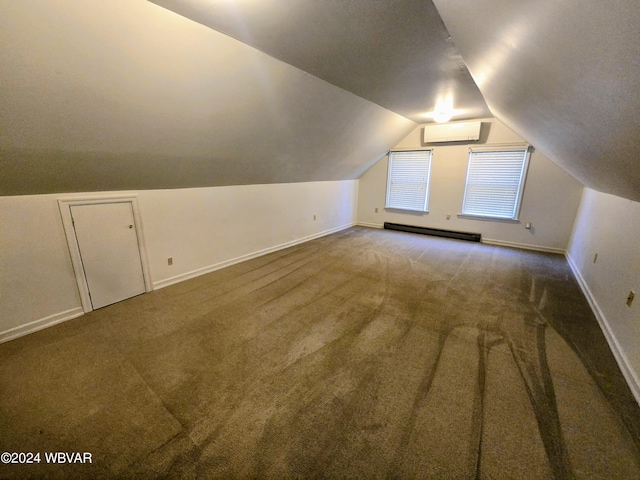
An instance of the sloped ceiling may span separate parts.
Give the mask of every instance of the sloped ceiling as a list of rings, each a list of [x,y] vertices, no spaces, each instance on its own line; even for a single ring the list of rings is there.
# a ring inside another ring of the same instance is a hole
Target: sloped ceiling
[[[473,0],[435,0],[435,4],[472,75],[494,115],[584,184],[594,189],[640,202],[640,6],[637,0],[620,0],[604,2],[599,0],[552,0],[522,1],[487,0],[480,2]]]
[[[25,0],[0,3],[0,195],[79,191],[139,189],[350,179],[356,178],[419,123],[426,123],[438,97],[451,92],[459,118],[495,116],[590,188],[640,201],[640,13],[635,0],[582,0],[521,2],[452,0],[157,0],[158,5],[144,0]]]
[[[356,179],[415,126],[414,122],[211,29],[143,0],[23,0],[0,3],[0,125],[0,194],[9,195],[62,192],[167,188]]]
[[[432,2],[427,0],[175,0],[149,0],[184,16],[255,47],[259,50],[418,123],[433,122],[432,116],[425,115],[433,111],[438,98],[451,94],[458,111],[454,119],[485,118],[491,116],[482,96],[462,60]]]

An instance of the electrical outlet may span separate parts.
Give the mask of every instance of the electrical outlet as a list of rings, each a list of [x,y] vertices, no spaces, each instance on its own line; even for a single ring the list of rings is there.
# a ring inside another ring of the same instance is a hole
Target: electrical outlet
[[[378,207],[375,208],[375,213],[378,213]]]
[[[314,222],[316,220],[316,216],[314,213],[313,218]]]
[[[173,258],[171,257],[170,256],[167,260],[167,262],[169,266],[173,265]]]
[[[626,301],[627,306],[630,307],[631,307],[632,304],[635,296],[635,292],[631,291],[630,291]]]
[[[594,265],[597,261],[598,255],[598,253],[595,253],[593,261]]]

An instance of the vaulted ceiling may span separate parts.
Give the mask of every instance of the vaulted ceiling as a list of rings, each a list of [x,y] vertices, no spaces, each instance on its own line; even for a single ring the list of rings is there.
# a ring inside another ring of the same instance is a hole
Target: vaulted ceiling
[[[548,0],[526,1],[485,0],[481,2],[466,0],[434,0],[437,8],[493,114],[585,185],[597,190],[640,201],[640,5],[637,0],[619,0],[603,2],[596,0]]]
[[[232,0],[149,0],[184,16],[226,34],[300,69],[418,123],[433,122],[429,112],[433,112],[437,99],[451,94],[456,104],[464,105],[455,119],[484,118],[491,115],[481,95],[451,39],[433,3],[427,0]]]
[[[450,94],[457,114],[453,120],[495,116],[588,187],[640,201],[640,11],[635,0],[580,0],[523,2],[458,0],[170,0],[83,0],[27,0],[0,3],[0,122],[0,194],[159,188],[349,179],[358,177],[419,123],[429,123],[437,100]]]

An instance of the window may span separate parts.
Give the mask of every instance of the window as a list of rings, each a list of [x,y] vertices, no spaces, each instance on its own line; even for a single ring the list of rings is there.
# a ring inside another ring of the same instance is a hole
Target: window
[[[492,218],[517,220],[527,169],[529,153],[528,147],[498,149],[494,146],[490,149],[477,147],[470,149],[467,176],[462,211],[463,215],[479,216]]]
[[[426,212],[428,207],[428,196],[432,150],[419,150],[417,151],[392,151],[389,155],[388,181],[387,186],[386,208],[420,211]]]

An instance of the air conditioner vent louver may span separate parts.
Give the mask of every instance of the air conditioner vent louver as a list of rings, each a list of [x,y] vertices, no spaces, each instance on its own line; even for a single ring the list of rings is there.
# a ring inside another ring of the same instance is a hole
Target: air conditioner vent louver
[[[443,124],[434,124],[426,125],[423,130],[423,143],[465,142],[478,141],[480,138],[481,122],[462,122]]]

